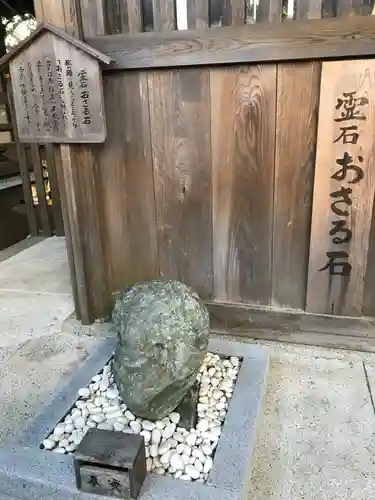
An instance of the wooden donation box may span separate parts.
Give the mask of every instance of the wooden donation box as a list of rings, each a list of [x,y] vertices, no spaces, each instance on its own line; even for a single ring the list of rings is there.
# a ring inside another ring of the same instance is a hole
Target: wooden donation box
[[[100,62],[107,64],[111,63],[111,58],[99,52],[88,45],[68,35],[62,30],[48,24],[40,24],[32,34],[0,60],[0,68],[3,69],[9,65],[19,141],[29,143],[35,142],[46,143],[96,143],[105,142],[106,130]]]
[[[146,464],[144,438],[138,435],[114,431],[91,429],[84,437],[74,454],[74,463],[77,488],[84,492],[117,497],[124,499],[137,498],[139,494],[146,475]]]

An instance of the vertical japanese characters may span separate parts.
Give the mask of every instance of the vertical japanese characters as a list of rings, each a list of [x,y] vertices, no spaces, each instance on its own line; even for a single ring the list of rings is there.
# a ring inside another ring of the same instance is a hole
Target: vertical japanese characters
[[[342,155],[337,156],[335,162],[335,170],[331,177],[335,186],[330,194],[331,202],[330,208],[331,226],[329,233],[332,238],[333,248],[326,252],[327,262],[319,271],[328,271],[331,276],[338,275],[349,278],[352,268],[349,249],[353,234],[350,224],[350,216],[353,203],[353,187],[364,179],[365,173],[362,167],[365,158],[359,153],[361,149],[360,139],[360,122],[367,120],[366,112],[369,100],[366,96],[357,96],[357,90],[345,92],[336,100],[334,121],[337,126],[336,136],[334,137],[333,144],[340,144],[344,146]]]
[[[21,61],[17,67],[23,110],[23,117],[29,125],[34,124],[36,131],[42,134],[63,135],[69,124],[75,129],[90,125],[92,121],[92,116],[90,108],[90,99],[91,95],[89,79],[87,69],[80,67],[75,67],[74,60],[68,58],[63,60],[59,59],[55,60],[46,56],[36,61]]]

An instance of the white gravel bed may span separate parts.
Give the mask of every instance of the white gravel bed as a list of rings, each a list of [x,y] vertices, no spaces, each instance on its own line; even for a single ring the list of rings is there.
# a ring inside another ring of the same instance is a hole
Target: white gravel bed
[[[217,354],[207,353],[197,379],[200,383],[197,411],[198,418],[196,428],[188,430],[179,426],[180,415],[174,412],[160,421],[153,422],[136,417],[128,408],[120,396],[111,371],[111,362],[105,365],[101,373],[93,377],[89,386],[78,390],[79,397],[70,413],[55,427],[51,435],[43,441],[43,447],[56,453],[72,454],[89,428],[95,428],[143,435],[145,441],[147,470],[160,475],[168,475],[187,481],[205,482],[212,467],[214,454],[232,395],[240,364],[239,358],[222,359]]]

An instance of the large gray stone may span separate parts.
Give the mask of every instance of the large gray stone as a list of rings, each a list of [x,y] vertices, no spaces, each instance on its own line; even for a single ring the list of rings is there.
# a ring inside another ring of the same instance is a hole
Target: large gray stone
[[[112,316],[113,328],[118,334],[118,341],[113,364],[115,379],[122,397],[128,406],[136,415],[153,420],[163,418],[178,405],[194,382],[207,350],[209,330],[209,314],[204,304],[190,288],[178,281],[153,281],[138,284],[121,294],[116,301]]]

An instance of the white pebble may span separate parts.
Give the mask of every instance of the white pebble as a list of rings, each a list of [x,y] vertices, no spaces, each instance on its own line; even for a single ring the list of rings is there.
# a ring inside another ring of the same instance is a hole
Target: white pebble
[[[133,413],[129,410],[127,410],[126,412],[125,410],[124,416],[130,421],[134,421],[135,419],[135,417]]]
[[[65,432],[65,425],[63,423],[58,423],[54,429],[53,434],[58,435],[63,435]]]
[[[162,443],[159,448],[159,455],[162,455],[168,451],[171,447],[171,443],[168,441],[166,441]]]
[[[128,425],[129,421],[126,417],[122,416],[121,416],[116,419],[118,423],[120,423],[124,425],[124,426]]]
[[[99,424],[98,424],[97,428],[103,430],[112,430],[112,425],[111,425],[107,422],[103,422]]]
[[[113,427],[115,431],[123,431],[125,426],[121,423],[116,421],[115,423],[114,421]]]
[[[65,447],[69,446],[69,442],[68,439],[65,438],[60,441],[58,446],[60,447],[67,448]]]
[[[102,414],[103,410],[101,407],[94,406],[96,407],[92,408],[89,408],[89,413],[92,415],[98,414]]]
[[[92,415],[91,420],[97,423],[101,423],[105,421],[105,417],[103,413],[99,413],[101,414],[96,414]]]
[[[225,409],[226,408],[226,404],[228,403],[225,402],[220,402],[216,404],[216,409],[220,411]]]
[[[78,395],[81,397],[86,399],[90,397],[91,393],[90,389],[88,388],[80,388],[78,391]]]
[[[211,469],[213,464],[213,461],[211,457],[206,457],[204,464],[203,471],[206,475]]]
[[[181,475],[179,479],[182,480],[187,481],[191,481],[191,477],[189,475],[185,474],[183,475]]]
[[[182,474],[182,470],[177,470],[175,474],[174,473],[174,477],[178,479],[179,478],[180,478]]]
[[[181,443],[177,445],[176,449],[177,453],[181,454],[184,453],[185,449],[185,444]]]
[[[156,426],[152,431],[152,433],[151,440],[153,444],[159,444],[161,440],[161,432]]]
[[[191,447],[195,445],[197,436],[195,435],[197,434],[190,433],[186,438],[186,443]]]
[[[164,465],[165,465],[169,464],[171,455],[172,454],[172,450],[169,450],[167,451],[161,455],[160,460],[160,462]]]
[[[155,424],[154,423],[147,420],[143,420],[145,421],[142,421],[142,428],[147,431],[151,431],[155,428]]]
[[[171,466],[175,468],[176,470],[180,470],[184,469],[184,465],[185,466],[179,454],[175,452],[174,454],[173,452],[170,458],[170,462]]]
[[[87,403],[89,402],[86,401],[85,401],[80,400],[76,401],[75,405],[77,409],[87,408],[85,407],[87,407]]]
[[[186,455],[188,454],[183,453],[182,455],[181,453],[181,460],[183,461],[184,465],[185,466],[189,464],[190,462],[190,456]]]
[[[199,421],[197,425],[197,430],[201,431],[199,432],[204,432],[208,430],[209,425],[209,421],[207,419],[203,419]]]
[[[169,416],[170,419],[172,423],[176,424],[177,425],[179,423],[180,419],[180,414],[176,412],[172,412]]]
[[[159,457],[155,457],[154,456],[153,461],[155,468],[160,467],[162,467],[162,465],[160,461]]]
[[[212,454],[212,447],[208,444],[203,443],[202,446],[202,450],[204,454],[208,456]]]
[[[69,444],[66,448],[66,452],[72,452],[78,447],[73,443]]]
[[[102,377],[102,376],[98,374],[98,375],[93,376],[92,379],[93,382],[100,382],[100,381]]]
[[[239,364],[239,358],[235,357],[231,357],[230,360],[231,364],[235,367],[237,367]]]
[[[67,423],[65,426],[65,433],[69,434],[73,432],[74,429],[74,425],[73,424]]]
[[[94,403],[97,407],[104,405],[102,404],[107,402],[106,401],[104,397],[100,396],[99,396],[95,398]]]
[[[196,449],[192,450],[192,455],[198,459],[203,463],[205,460],[205,455],[201,449],[199,448],[194,448]]]
[[[107,419],[116,419],[123,416],[123,415],[120,409],[113,411],[108,413],[107,411],[106,415]]]
[[[188,462],[188,464],[194,464],[195,460],[195,457],[191,456],[190,455]]]
[[[218,386],[220,382],[219,379],[215,378],[217,377],[212,377],[211,380],[212,387],[213,386],[215,387]]]
[[[155,422],[156,429],[157,427],[159,430],[163,430],[164,429],[166,425],[165,422],[159,421]]]
[[[43,442],[43,445],[45,449],[50,450],[54,448],[55,446],[55,442],[49,439],[45,439]]]
[[[75,419],[74,420],[74,425],[76,429],[81,429],[85,426],[86,422],[85,418],[84,418],[81,416],[80,416]]]
[[[151,432],[147,430],[144,430],[139,433],[139,434],[143,436],[146,444],[150,442],[151,440]]]
[[[151,471],[153,464],[152,458],[148,457],[150,458],[146,458],[146,467],[147,471]]]
[[[177,442],[182,443],[185,441],[185,437],[180,433],[179,432],[175,432],[173,435],[173,437]]]
[[[66,452],[65,448],[62,448],[58,447],[60,448],[55,448],[53,451],[56,453],[65,454]]]
[[[118,398],[119,394],[119,392],[117,388],[108,388],[106,391],[106,397],[111,400]]]
[[[191,477],[193,479],[197,479],[200,477],[200,473],[194,466],[189,464],[185,467],[185,471],[187,475]]]
[[[96,428],[97,425],[96,422],[95,422],[90,419],[89,419],[86,424],[89,428]]]
[[[135,434],[139,434],[141,431],[141,426],[140,422],[139,422],[135,420],[131,421],[129,425],[131,429],[132,429]]]
[[[165,473],[165,469],[162,467],[157,467],[159,468],[155,468],[153,471],[155,474],[160,475],[164,475]]]
[[[193,464],[196,469],[201,473],[203,472],[203,463],[198,459],[196,459]]]
[[[99,390],[103,392],[107,390],[109,386],[109,380],[108,376],[104,375],[103,375],[101,380],[99,384]]]
[[[166,426],[164,430],[163,429],[162,435],[164,439],[169,439],[173,434],[175,430],[177,424],[171,423],[167,425]]]
[[[150,447],[150,453],[151,457],[155,458],[156,456],[157,458],[158,452],[158,445],[156,444],[152,444]]]

